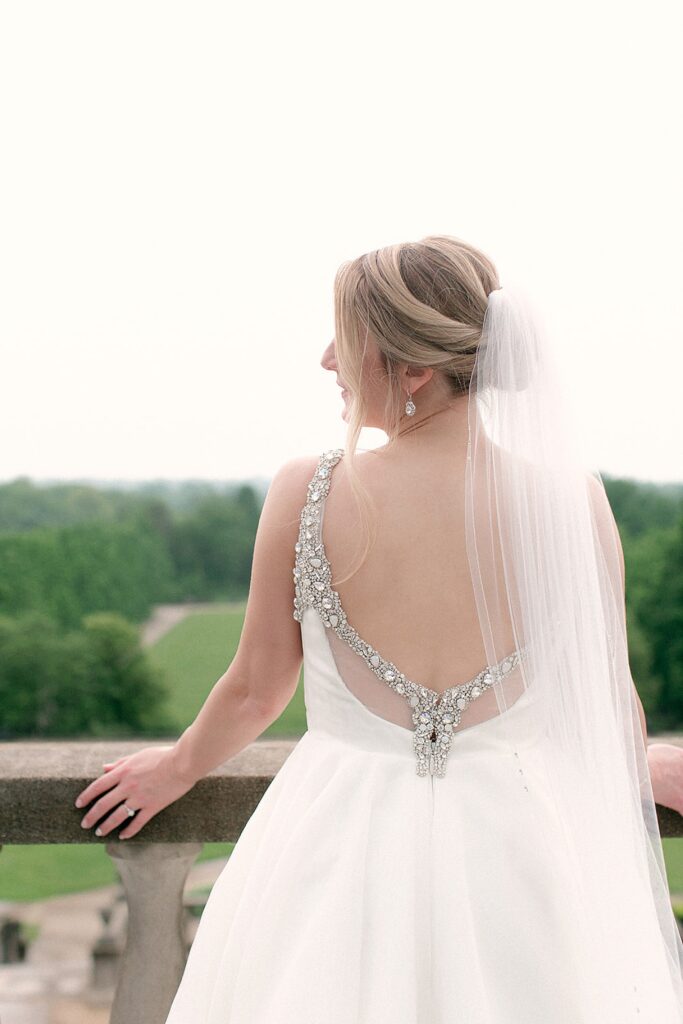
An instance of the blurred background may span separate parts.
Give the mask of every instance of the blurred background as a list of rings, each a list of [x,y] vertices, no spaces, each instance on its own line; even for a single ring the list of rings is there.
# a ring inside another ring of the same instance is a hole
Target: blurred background
[[[284,460],[344,445],[343,403],[333,375],[319,366],[333,333],[333,280],[339,263],[389,243],[446,232],[478,245],[497,263],[503,285],[519,283],[533,296],[551,335],[588,461],[601,473],[619,526],[625,553],[630,658],[651,734],[683,732],[683,482],[680,387],[683,351],[677,300],[681,279],[680,5],[656,0],[647,8],[629,2],[407,3],[278,4],[24,2],[0,9],[0,241],[2,380],[0,474],[0,740],[175,737],[190,723],[237,648],[248,590],[254,537],[268,481]],[[77,916],[79,904],[49,902],[116,884],[116,870],[101,844],[6,846],[0,854],[0,914],[22,918],[26,945],[37,942],[52,905]],[[299,737],[306,728],[300,680],[297,695],[266,736]],[[683,892],[683,855],[679,840],[664,840],[671,895]],[[200,859],[223,864],[231,844],[206,844]],[[51,1020],[85,1020],[84,1011],[51,1008]],[[372,449],[386,437],[368,429],[360,445]]]

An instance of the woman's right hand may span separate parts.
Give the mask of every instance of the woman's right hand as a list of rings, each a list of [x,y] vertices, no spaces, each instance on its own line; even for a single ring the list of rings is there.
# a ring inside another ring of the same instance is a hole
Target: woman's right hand
[[[653,796],[656,803],[675,810],[683,815],[683,748],[673,744],[661,742],[651,742],[647,748],[647,757],[653,791]]]
[[[118,838],[125,839],[136,835],[153,816],[188,792],[198,780],[185,778],[179,773],[173,754],[174,746],[161,747],[156,746],[145,748],[103,766],[106,771],[79,793],[76,802],[76,807],[82,807],[97,798],[82,820],[82,827],[89,828],[99,822],[96,835],[107,835],[115,828],[127,822],[126,827],[118,833]],[[132,819],[124,805],[136,811]]]

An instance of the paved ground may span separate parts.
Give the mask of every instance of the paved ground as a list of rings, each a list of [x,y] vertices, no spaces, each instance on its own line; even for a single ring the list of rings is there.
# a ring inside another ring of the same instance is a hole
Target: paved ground
[[[93,989],[92,946],[105,928],[100,910],[111,908],[120,890],[118,886],[112,885],[87,892],[55,897],[45,900],[13,904],[12,915],[28,924],[39,925],[39,937],[31,944],[27,963],[0,966],[0,1024],[108,1024],[112,992],[106,989],[99,996]],[[189,873],[185,890],[213,884],[226,862],[225,858],[197,863]],[[125,904],[119,902],[111,923],[116,922],[115,932],[125,929]]]
[[[150,646],[157,642],[160,638],[186,617],[196,612],[202,612],[223,613],[227,610],[237,610],[243,607],[244,602],[222,602],[218,603],[191,603],[158,605],[154,607],[152,615],[143,626],[141,632],[142,646]]]

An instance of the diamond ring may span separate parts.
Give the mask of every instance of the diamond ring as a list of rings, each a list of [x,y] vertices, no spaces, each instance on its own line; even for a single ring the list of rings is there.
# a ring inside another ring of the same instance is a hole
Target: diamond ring
[[[123,806],[127,812],[129,817],[130,817],[134,816],[137,812],[136,810],[129,808],[124,802]]]

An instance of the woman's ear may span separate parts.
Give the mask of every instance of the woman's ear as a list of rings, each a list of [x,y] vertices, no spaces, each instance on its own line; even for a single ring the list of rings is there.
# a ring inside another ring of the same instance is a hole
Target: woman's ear
[[[419,389],[430,381],[434,373],[434,368],[430,367],[412,367],[408,366],[402,369],[402,384],[405,390],[410,390],[414,395]]]

